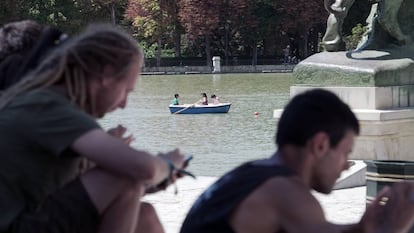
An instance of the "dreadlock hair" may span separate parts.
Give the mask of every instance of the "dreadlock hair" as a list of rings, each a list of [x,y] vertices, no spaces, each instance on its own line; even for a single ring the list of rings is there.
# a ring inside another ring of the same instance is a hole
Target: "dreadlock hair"
[[[45,88],[55,84],[64,84],[70,100],[86,112],[91,113],[93,106],[91,106],[88,88],[89,83],[88,80],[93,78],[100,77],[104,74],[105,67],[109,66],[112,69],[111,78],[115,78],[120,79],[125,77],[130,68],[134,63],[134,58],[143,59],[143,53],[137,42],[131,36],[121,29],[115,26],[108,24],[92,24],[83,33],[66,41],[46,57],[33,72],[31,72],[18,83],[6,91],[0,98],[0,110],[9,104],[12,99],[25,92],[36,89]]]

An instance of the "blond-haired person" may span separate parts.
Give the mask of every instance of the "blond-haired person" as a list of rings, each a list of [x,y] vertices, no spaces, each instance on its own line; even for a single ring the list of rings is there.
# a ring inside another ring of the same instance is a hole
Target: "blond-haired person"
[[[148,189],[173,182],[177,175],[176,168],[183,168],[183,156],[177,149],[157,156],[131,148],[122,139],[107,134],[96,121],[110,111],[126,107],[128,94],[133,90],[139,77],[143,56],[142,51],[130,35],[112,25],[91,25],[86,31],[66,42],[42,61],[36,70],[25,77],[25,82],[21,82],[6,92],[0,99],[0,147],[1,151],[0,178],[0,232],[62,232],[97,232],[164,232],[152,206],[139,200]],[[79,161],[84,157],[95,163],[96,167],[79,175],[78,169]]]

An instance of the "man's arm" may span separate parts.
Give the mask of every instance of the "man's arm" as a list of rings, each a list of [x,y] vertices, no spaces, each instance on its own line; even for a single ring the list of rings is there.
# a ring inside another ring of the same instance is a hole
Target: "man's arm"
[[[241,203],[234,211],[230,219],[230,224],[235,232],[240,233],[251,233],[255,232],[270,233],[278,232],[299,233],[320,233],[361,232],[358,224],[350,225],[338,225],[327,222],[324,215],[323,210],[317,199],[311,194],[310,190],[306,187],[295,177],[278,177],[267,181]]]
[[[128,177],[134,180],[139,180],[149,185],[154,185],[159,183],[169,176],[170,169],[167,163],[162,158],[171,160],[176,167],[181,168],[183,164],[183,156],[176,150],[160,156],[154,156],[144,151],[138,151],[132,148],[117,138],[111,136],[102,130],[100,129],[94,129],[80,136],[71,146],[74,151],[96,163],[100,167],[113,173]]]
[[[229,220],[232,227],[237,233],[251,233],[255,232],[270,233],[278,232],[301,233],[310,233],[339,232],[342,227],[331,224],[326,221],[322,208],[316,198],[311,194],[309,189],[302,184],[297,178],[291,177],[278,177],[269,180],[259,187],[240,204],[234,211]]]
[[[282,231],[290,233],[374,233],[406,233],[410,228],[414,222],[414,183],[404,182],[394,184],[392,188],[383,190],[368,208],[360,222],[348,225],[338,225],[327,222],[320,204],[317,200],[310,192],[298,179],[294,178],[279,177],[271,179],[262,185],[242,202],[234,211],[230,217],[229,222],[235,232],[240,233],[251,233],[255,232],[270,233]]]

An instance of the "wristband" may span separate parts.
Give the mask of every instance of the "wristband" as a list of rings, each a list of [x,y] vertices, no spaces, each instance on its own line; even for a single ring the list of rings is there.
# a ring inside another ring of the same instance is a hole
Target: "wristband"
[[[165,180],[168,182],[170,182],[173,178],[173,173],[176,169],[175,165],[173,164],[171,160],[167,159],[163,159],[166,163],[169,169],[169,171],[168,175]]]

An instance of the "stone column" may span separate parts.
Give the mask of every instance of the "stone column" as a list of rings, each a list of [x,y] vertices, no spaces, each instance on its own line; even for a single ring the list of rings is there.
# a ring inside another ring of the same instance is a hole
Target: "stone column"
[[[212,57],[213,67],[213,71],[211,72],[216,73],[221,73],[221,60],[220,56],[214,56]]]

